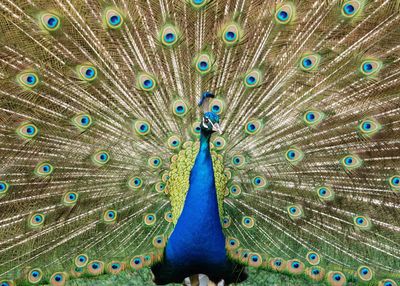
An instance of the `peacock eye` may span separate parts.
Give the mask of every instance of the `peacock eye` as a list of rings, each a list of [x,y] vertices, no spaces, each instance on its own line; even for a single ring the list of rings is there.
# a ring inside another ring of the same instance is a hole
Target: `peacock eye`
[[[385,279],[379,282],[379,286],[397,286],[396,282],[390,279]]]
[[[102,261],[94,260],[96,261],[92,261],[87,265],[87,269],[89,273],[89,274],[96,275],[98,275],[102,273],[104,269],[104,263]]]
[[[50,284],[53,285],[64,285],[64,280],[66,280],[66,276],[67,274],[63,272],[57,272],[53,274],[50,279]]]
[[[154,91],[157,86],[157,82],[155,77],[151,74],[146,72],[140,72],[136,77],[136,87],[140,90],[148,92]]]
[[[20,86],[27,88],[31,88],[35,87],[39,83],[39,79],[38,75],[34,72],[28,72],[24,71],[26,72],[21,72],[21,73],[17,75],[17,81]]]
[[[211,53],[204,52],[199,54],[194,58],[193,64],[196,70],[200,75],[204,75],[208,73],[212,70],[213,66],[214,59]]]
[[[341,159],[341,161],[340,161],[344,169],[350,171],[355,169],[361,166],[363,162],[360,157],[359,157],[356,155],[352,155],[350,154]]]
[[[222,39],[225,44],[225,45],[230,46],[237,44],[241,39],[242,35],[242,33],[241,29],[239,25],[233,22],[229,23],[222,29]]]
[[[373,277],[373,273],[371,269],[369,267],[365,266],[360,266],[357,271],[357,274],[360,279],[364,281],[370,281]]]
[[[0,197],[1,197],[6,194],[9,190],[9,188],[10,186],[8,182],[4,181],[0,181]]]
[[[365,216],[358,216],[354,217],[353,221],[356,227],[362,230],[369,230],[372,226],[372,224],[369,218]]]
[[[295,147],[291,147],[292,148],[288,148],[290,149],[286,151],[285,156],[286,160],[290,162],[290,163],[294,165],[298,163],[303,159],[304,155],[304,153],[299,149]]]
[[[34,124],[30,123],[23,123],[18,127],[16,131],[19,136],[25,139],[31,139],[35,137],[38,133],[38,129]]]
[[[68,206],[72,206],[75,205],[78,199],[78,194],[75,192],[68,192],[64,194],[63,199],[62,201],[64,205]]]
[[[152,243],[155,248],[164,248],[166,244],[166,241],[164,236],[163,235],[159,235],[155,237],[154,236]]]
[[[32,228],[38,228],[42,226],[44,224],[45,218],[44,214],[40,213],[36,213],[32,215],[31,215],[28,221],[29,226]]]
[[[312,265],[318,265],[320,262],[320,258],[318,254],[316,252],[310,251],[309,253],[308,251],[306,258],[308,262]]]
[[[163,192],[164,192],[166,185],[164,182],[157,182],[154,187],[156,192],[162,193]]]
[[[315,70],[317,68],[321,58],[318,54],[306,54],[305,56],[304,54],[300,61],[300,68],[304,71],[308,72],[309,71]]]
[[[45,163],[39,163],[36,167],[34,171],[35,174],[39,176],[46,176],[50,175],[53,171],[54,169],[52,165],[44,162]]]
[[[41,15],[40,19],[40,23],[43,28],[48,31],[53,31],[57,30],[60,26],[60,21],[59,17],[53,14],[49,13],[45,13]]]
[[[330,271],[327,276],[327,280],[329,281],[331,285],[334,285],[341,286],[346,284],[346,279],[345,275],[341,272],[337,271]]]
[[[241,193],[241,189],[240,185],[239,185],[235,183],[233,184],[229,187],[229,193],[234,197],[238,197]]]
[[[207,3],[208,5],[209,0],[190,0],[189,2],[194,9],[199,9],[203,8]]]
[[[249,229],[254,227],[255,223],[255,222],[254,218],[248,216],[244,216],[242,219],[242,226],[244,226],[244,227]]]
[[[90,64],[85,64],[81,65],[78,65],[76,68],[77,74],[79,78],[85,81],[89,82],[93,81],[97,78],[98,74],[96,67]]]
[[[43,276],[42,271],[38,268],[37,268],[29,271],[28,276],[28,280],[31,284],[35,284],[39,283]]]
[[[256,69],[250,71],[244,76],[244,80],[243,82],[246,87],[250,88],[258,86],[260,84],[262,77],[262,73],[260,70]]]
[[[365,119],[360,122],[358,126],[358,129],[361,135],[368,137],[372,137],[374,135],[381,129],[381,125],[375,119],[371,118],[369,119]]]
[[[302,207],[299,205],[291,205],[287,207],[287,211],[290,217],[295,220],[300,219],[304,215]]]
[[[134,256],[130,261],[130,265],[133,269],[138,270],[142,268],[143,266],[144,257],[142,256]]]
[[[209,123],[209,119],[207,118],[205,118],[204,121],[207,125]]]
[[[106,151],[102,150],[103,151],[99,151],[92,155],[92,161],[95,165],[102,166],[109,162],[110,158],[110,154]]]
[[[103,17],[105,21],[107,26],[112,29],[117,29],[121,27],[123,23],[124,20],[121,13],[115,8],[109,8],[105,10],[104,15]]]
[[[88,114],[79,114],[72,118],[72,123],[79,129],[83,131],[90,127],[92,125],[93,121],[90,115]]]
[[[154,225],[157,219],[156,220],[156,215],[153,213],[148,213],[144,215],[144,223],[148,226]]]
[[[180,33],[177,27],[170,24],[166,24],[161,30],[159,33],[159,38],[161,43],[166,47],[171,47],[177,43],[180,37]]]
[[[117,216],[118,216],[116,211],[114,210],[106,210],[105,212],[104,210],[102,217],[104,222],[108,223],[112,223],[116,222],[117,218]]]
[[[334,198],[334,192],[331,188],[324,186],[317,188],[317,193],[319,198],[323,201],[332,201]]]
[[[351,18],[358,14],[362,9],[363,8],[363,4],[358,0],[348,0],[350,1],[345,1],[345,2],[342,6],[342,15],[346,17],[347,18]]]
[[[285,4],[277,8],[275,15],[275,19],[278,24],[288,24],[291,20],[293,17],[295,10],[295,9],[294,5],[289,4]]]

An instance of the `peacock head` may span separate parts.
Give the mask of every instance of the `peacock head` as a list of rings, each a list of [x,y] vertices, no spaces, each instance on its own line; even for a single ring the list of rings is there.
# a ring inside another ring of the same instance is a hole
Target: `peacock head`
[[[207,134],[207,133],[210,134],[214,132],[219,132],[219,134],[222,134],[222,131],[219,124],[220,120],[219,116],[216,114],[212,112],[206,112],[203,117],[202,119],[201,128],[203,132]]]

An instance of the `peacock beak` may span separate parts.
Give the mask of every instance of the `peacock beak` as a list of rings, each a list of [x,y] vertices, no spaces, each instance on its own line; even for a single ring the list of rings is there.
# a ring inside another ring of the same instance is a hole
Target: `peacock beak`
[[[222,132],[220,125],[217,123],[213,124],[212,125],[212,131],[217,132],[218,132],[221,136]]]

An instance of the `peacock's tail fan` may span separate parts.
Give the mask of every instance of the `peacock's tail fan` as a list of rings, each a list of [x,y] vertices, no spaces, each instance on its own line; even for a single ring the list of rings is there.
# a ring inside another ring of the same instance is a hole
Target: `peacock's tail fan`
[[[221,223],[226,239],[227,259],[236,267],[232,274],[243,273],[243,266],[290,275],[303,275],[313,283],[398,285],[400,277],[400,134],[400,73],[400,3],[396,0],[268,1],[214,0],[23,1],[3,0],[0,7],[0,285],[39,284],[63,285],[69,280],[139,270],[163,260],[163,250],[182,210],[189,184],[190,171],[197,153],[202,110],[198,105],[201,94],[207,90],[216,95],[209,99],[208,109],[221,117],[222,135],[216,134],[210,140]]]

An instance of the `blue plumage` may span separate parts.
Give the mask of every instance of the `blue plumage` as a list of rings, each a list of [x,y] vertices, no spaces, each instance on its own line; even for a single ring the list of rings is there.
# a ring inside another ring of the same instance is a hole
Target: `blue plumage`
[[[164,284],[174,282],[180,282],[186,277],[200,273],[204,273],[214,281],[219,281],[223,279],[227,282],[238,281],[244,280],[243,266],[236,265],[228,260],[226,253],[225,240],[220,220],[212,160],[210,149],[210,138],[215,129],[214,125],[219,124],[219,116],[211,112],[206,112],[201,125],[200,148],[190,175],[189,184],[189,188],[181,215],[178,220],[175,228],[169,239],[168,243],[165,250],[165,258],[163,263],[153,266],[152,270],[156,277],[155,282],[158,284]]]

